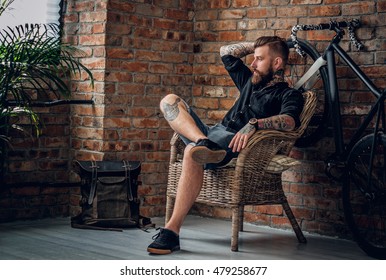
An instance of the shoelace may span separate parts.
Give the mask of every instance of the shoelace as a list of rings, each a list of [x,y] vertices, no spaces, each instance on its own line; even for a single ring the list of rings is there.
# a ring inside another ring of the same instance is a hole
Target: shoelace
[[[159,227],[155,229],[160,231],[154,235],[153,235],[152,239],[155,240],[160,236],[163,230],[163,229]]]

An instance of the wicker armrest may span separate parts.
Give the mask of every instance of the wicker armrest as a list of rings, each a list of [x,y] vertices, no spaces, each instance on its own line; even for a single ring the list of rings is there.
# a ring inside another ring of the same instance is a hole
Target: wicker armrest
[[[171,152],[170,159],[170,163],[173,163],[179,160],[182,160],[184,150],[186,145],[185,144],[182,140],[178,133],[174,133],[171,139],[170,143],[171,145],[171,149],[170,154]]]
[[[279,154],[284,155],[288,155],[294,144],[297,138],[297,132],[287,132],[272,130],[257,131],[249,140],[247,147],[240,152],[236,162],[236,168],[240,174],[254,177],[265,171],[274,157]]]
[[[259,130],[254,134],[252,136],[248,142],[248,146],[252,145],[267,138],[280,138],[287,141],[296,141],[297,139],[300,135],[298,131],[297,130],[293,131],[289,131],[269,130]]]

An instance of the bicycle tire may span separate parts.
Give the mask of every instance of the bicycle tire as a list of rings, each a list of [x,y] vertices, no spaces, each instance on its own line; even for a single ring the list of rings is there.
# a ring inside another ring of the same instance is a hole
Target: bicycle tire
[[[374,138],[374,134],[367,135],[357,142],[350,152],[347,163],[345,177],[342,194],[344,211],[346,220],[355,240],[361,249],[370,256],[379,259],[386,259],[386,173],[385,168],[386,146],[386,135],[382,133],[378,133],[376,137],[376,143],[374,157],[372,164],[372,171],[369,178],[370,153]],[[371,184],[367,184],[370,179]]]
[[[328,90],[328,77],[326,67],[321,67],[318,72],[318,79],[314,85],[306,84],[298,89],[303,92],[311,90],[317,93],[318,97],[318,102],[317,109],[309,124],[309,125],[303,135],[296,141],[295,146],[300,147],[308,147],[320,140],[324,136],[328,126],[329,119],[328,96],[325,91]],[[287,43],[290,50],[289,59],[287,67],[286,78],[290,86],[294,86],[295,84],[321,55],[316,50],[309,42],[303,40],[299,40],[299,44],[305,53],[305,57],[302,57],[295,51],[294,44],[290,39]]]

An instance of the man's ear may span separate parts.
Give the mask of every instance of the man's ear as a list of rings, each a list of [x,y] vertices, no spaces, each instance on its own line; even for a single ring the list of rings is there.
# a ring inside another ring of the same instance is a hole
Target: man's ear
[[[280,57],[276,57],[274,60],[274,69],[277,70],[281,68],[283,68],[283,59]]]

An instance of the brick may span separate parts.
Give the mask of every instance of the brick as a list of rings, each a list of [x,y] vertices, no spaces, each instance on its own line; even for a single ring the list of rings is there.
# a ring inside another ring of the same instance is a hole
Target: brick
[[[144,119],[138,118],[140,119],[133,119],[133,126],[137,128],[157,128],[159,126],[158,121],[158,119],[154,119],[148,118]]]
[[[265,8],[265,7],[263,8],[259,8],[248,10],[247,15],[248,18],[257,18],[255,19],[266,18],[275,17],[276,15],[276,9],[269,8]]]
[[[139,38],[144,37],[142,38],[155,39],[161,39],[161,32],[159,29],[149,28],[136,28],[134,32],[134,36]]]
[[[232,3],[232,7],[237,8],[247,8],[253,6],[251,0],[233,0]]]
[[[134,57],[134,54],[132,50],[123,49],[119,48],[108,48],[106,52],[107,57],[110,58],[131,59]]]
[[[227,208],[223,208],[217,207],[213,209],[213,216],[216,217],[226,219],[230,219],[232,217],[232,213],[231,209]]]
[[[215,20],[219,17],[218,16],[219,11],[217,10],[204,10],[202,11],[197,11],[195,16],[195,20],[198,22],[194,23],[198,25],[203,24],[203,23],[199,21],[208,21]],[[209,22],[205,22],[208,23],[209,25]]]
[[[95,151],[101,151],[102,149],[102,143],[98,141],[92,140],[83,140],[81,146],[81,148],[90,150]],[[80,148],[79,146],[78,150]]]
[[[155,18],[154,21],[154,25],[158,27],[157,28],[165,29],[169,30],[173,30],[178,29],[178,24],[175,20],[171,19],[159,18]]]
[[[359,15],[364,14],[371,14],[375,12],[376,8],[375,3],[377,2],[371,1],[360,1],[359,3],[355,3],[347,4],[342,6],[342,15],[354,15],[358,17]]]
[[[18,162],[17,161],[9,163],[8,169],[9,167],[9,172],[18,172],[33,171],[37,169],[37,163],[34,161],[30,161],[24,160],[26,161]]]
[[[243,36],[242,32],[236,31],[221,31],[223,32],[219,32],[219,39],[222,41],[244,41],[245,39],[244,34]]]
[[[331,16],[331,17],[335,16],[339,16],[341,13],[341,11],[340,6],[335,5],[332,5],[328,6],[323,6],[313,7],[309,9],[309,16],[323,16],[321,17],[327,16]]]
[[[226,0],[222,0],[224,1],[218,0],[213,0],[208,3],[208,8],[210,9],[214,9],[229,8],[230,6],[230,2],[232,1]]]
[[[293,26],[297,24],[297,20],[295,19],[279,19],[281,20],[275,19],[268,19],[267,22],[267,28],[272,29],[283,29],[287,30],[292,28]]]
[[[228,20],[225,20],[221,21],[217,21],[216,23],[212,23],[211,25],[211,29],[216,31],[219,30],[236,30],[237,22],[237,21]]]
[[[63,22],[70,23],[75,23],[79,21],[79,19],[78,14],[73,13],[71,14],[66,14],[63,19],[65,21]]]
[[[106,128],[129,128],[131,127],[131,123],[130,119],[126,118],[105,118],[104,124]]]
[[[93,12],[81,13],[79,17],[79,21],[84,22],[102,22],[106,21],[107,17],[107,14],[103,11],[99,11],[97,12]]]
[[[162,18],[164,10],[163,8],[157,6],[151,5],[145,3],[145,4],[137,4],[135,10],[137,14],[143,15],[147,16],[158,17]]]
[[[212,109],[216,109],[220,107],[219,106],[218,102],[213,100],[214,99],[206,98],[195,98],[194,103],[193,105],[197,107],[198,108]]]
[[[219,15],[219,19],[229,20],[232,19],[239,19],[243,18],[246,14],[247,13],[245,10],[239,9],[232,9],[234,10],[229,10],[221,11]]]
[[[279,7],[275,10],[277,10],[277,16],[280,17],[288,17],[289,15],[289,14],[294,17],[298,17],[307,16],[309,13],[309,11],[314,11],[315,8],[311,8],[307,9],[303,7],[305,6],[295,6],[291,7],[282,7],[284,8]]]
[[[145,90],[145,88],[143,84],[137,84],[131,83],[127,84],[121,83],[118,86],[117,91],[119,94],[123,94],[126,96],[122,96],[116,97],[118,96],[112,96],[111,101],[113,103],[118,103],[130,104],[131,95],[139,94],[143,94]]]
[[[322,2],[322,0],[291,0],[290,3],[296,5],[310,5],[321,4]]]
[[[133,78],[134,80],[132,81],[136,83],[149,84],[155,84],[159,85],[161,80],[161,76],[159,75],[150,74],[146,73],[136,73],[136,74]]]
[[[149,71],[152,73],[162,73],[166,74],[168,73],[172,73],[174,72],[173,67],[174,66],[170,64],[158,63],[153,63],[149,65]]]
[[[75,129],[74,128],[73,134],[80,138],[88,138],[99,139],[103,139],[103,131],[102,129],[92,128],[83,128],[79,127]]]
[[[166,9],[164,13],[166,17],[166,18],[170,18],[174,20],[191,20],[193,15],[193,14],[188,11],[173,9]]]
[[[118,1],[108,1],[108,6],[109,10],[115,10],[121,12],[128,12],[128,13],[136,11],[135,10],[135,5],[131,3]]]
[[[325,2],[324,0],[325,4],[339,4],[352,2],[352,0],[325,0]]]
[[[386,1],[378,1],[377,6],[377,11],[380,12],[386,12]]]
[[[68,5],[68,11],[85,12],[95,11],[94,10],[94,1],[86,1],[84,2],[76,2],[71,5]]]
[[[121,69],[122,69],[133,72],[147,72],[149,67],[149,64],[144,62],[127,62],[125,61],[121,63]]]

